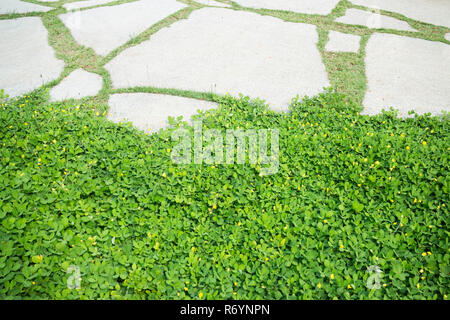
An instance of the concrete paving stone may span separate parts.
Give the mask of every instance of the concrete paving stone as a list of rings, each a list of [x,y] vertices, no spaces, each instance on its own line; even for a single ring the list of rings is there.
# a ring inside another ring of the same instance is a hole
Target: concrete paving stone
[[[22,13],[35,12],[46,12],[52,10],[53,8],[45,6],[35,4],[18,0],[0,0],[0,14]]]
[[[325,51],[340,52],[358,52],[360,48],[360,43],[361,37],[356,35],[349,34],[333,31],[329,31],[329,39],[325,47]]]
[[[233,1],[244,7],[260,9],[262,8],[267,9],[289,11],[308,14],[315,14],[326,15],[330,13],[335,8],[339,1],[339,0],[275,0],[235,0]]]
[[[216,103],[188,98],[160,94],[140,93],[125,93],[121,94],[112,94],[109,99],[109,109],[107,118],[115,122],[119,122],[130,121],[136,127],[147,132],[155,132],[165,127],[169,127],[168,116],[174,117],[183,116],[183,121],[190,121],[192,115],[197,114],[197,110],[206,110],[219,107]]]
[[[84,97],[90,96],[94,96],[101,90],[102,86],[102,78],[100,75],[88,72],[82,69],[77,69],[71,73],[57,85],[50,90],[50,101],[58,101],[68,99],[80,99]]]
[[[450,28],[450,0],[350,0],[355,4],[370,7],[377,7],[383,10],[399,13],[409,18],[420,21],[432,24],[443,26]]]
[[[187,6],[175,0],[141,0],[134,2],[126,3],[114,6],[108,6],[67,13],[59,16],[69,29],[76,41],[85,46],[93,48],[97,54],[105,56],[110,52],[124,44],[131,39],[144,31],[154,24],[181,9]]]
[[[427,113],[438,114],[443,110],[450,111],[450,46],[444,43],[406,37],[396,35],[375,33],[370,38],[367,44],[365,62],[368,87],[363,104],[365,114],[375,114],[380,112],[383,108],[387,110],[391,106],[399,110],[399,116],[407,116],[408,111],[412,109],[420,114]]]
[[[116,1],[114,0],[91,0],[87,1],[81,1],[68,3],[63,5],[64,8],[68,10],[72,10],[90,7],[105,4],[110,3]]]
[[[0,88],[3,88],[11,97],[19,95],[35,89],[47,82],[57,79],[60,75],[64,68],[64,62],[56,58],[53,50],[48,43],[48,33],[39,17],[27,17],[10,20],[0,20],[0,32],[1,36],[0,47]]]
[[[416,32],[416,30],[410,26],[407,22],[399,20],[394,18],[371,12],[362,10],[354,9],[347,9],[345,15],[336,19],[335,21],[347,24],[360,25],[366,26],[370,28],[377,29],[383,28],[388,29],[392,29],[404,31],[409,31]]]
[[[450,41],[450,32],[445,34],[445,39],[448,41]]]
[[[318,35],[315,26],[307,24],[286,22],[272,17],[259,15],[254,13],[215,8],[203,8],[193,12],[189,19],[179,21],[157,32],[147,41],[125,50],[104,67],[110,72],[114,88],[145,86],[191,90],[238,96],[240,92],[253,98],[263,98],[274,110],[286,110],[293,96],[313,96],[329,85],[327,74],[317,47]]]
[[[227,4],[212,0],[193,0],[196,2],[202,4],[211,6],[226,7],[231,7],[231,5]]]

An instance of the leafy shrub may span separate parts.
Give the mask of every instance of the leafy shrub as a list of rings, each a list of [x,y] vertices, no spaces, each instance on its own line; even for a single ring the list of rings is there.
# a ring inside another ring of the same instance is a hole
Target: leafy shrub
[[[0,298],[71,299],[196,299],[200,298],[219,299],[443,299],[449,287],[448,170],[449,133],[447,117],[417,116],[399,120],[392,111],[374,117],[362,116],[338,94],[328,93],[291,103],[291,113],[276,113],[268,110],[262,103],[244,98],[221,97],[219,109],[200,114],[205,128],[278,128],[280,132],[280,168],[278,174],[260,177],[256,165],[176,165],[170,159],[172,128],[148,136],[127,124],[119,125],[110,122],[88,107],[47,102],[42,91],[2,103],[0,115],[0,249]],[[376,265],[382,270],[381,289],[369,289],[367,268]],[[67,281],[71,274],[66,272],[71,264],[80,268],[81,289],[68,289]]]

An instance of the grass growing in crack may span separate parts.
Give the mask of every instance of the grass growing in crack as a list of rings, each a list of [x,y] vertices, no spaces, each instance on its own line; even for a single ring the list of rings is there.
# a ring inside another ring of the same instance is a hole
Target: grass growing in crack
[[[347,0],[340,1],[329,15],[317,15],[275,10],[246,8],[231,0],[219,0],[219,2],[232,5],[233,10],[253,12],[262,15],[272,16],[289,22],[300,23],[316,24],[319,35],[318,47],[331,84],[339,92],[345,93],[347,98],[356,103],[361,104],[366,90],[365,65],[364,66],[365,45],[371,35],[375,32],[386,33],[448,43],[444,36],[450,29],[440,26],[436,26],[405,17],[404,15],[392,12],[381,10],[381,14],[405,21],[418,30],[418,32],[413,32],[383,29],[370,29],[364,26],[343,24],[333,21],[338,17],[343,16],[348,8],[352,8],[371,11],[373,9],[356,5]],[[27,2],[44,5],[54,9],[46,13],[36,12],[21,14],[8,14],[0,15],[0,19],[10,19],[31,16],[41,16],[45,26],[49,32],[49,43],[55,49],[57,57],[65,61],[66,67],[58,79],[44,86],[48,88],[57,84],[73,70],[80,68],[102,75],[104,85],[98,96],[88,100],[101,104],[106,104],[109,94],[118,91],[113,89],[109,73],[102,67],[126,49],[139,44],[151,38],[154,33],[182,19],[186,19],[195,10],[205,6],[192,0],[178,0],[190,6],[171,15],[157,23],[104,57],[95,54],[93,50],[80,45],[74,40],[67,27],[56,16],[68,11],[61,6],[77,0],[50,2],[45,3],[34,0],[28,0]],[[330,30],[362,36],[360,53],[337,53],[325,51],[327,35]],[[155,92],[178,92],[185,96],[185,91],[178,90],[151,88],[136,88],[136,90]],[[137,1],[135,0],[119,0],[104,4],[80,9],[86,10],[98,7],[110,6]],[[193,92],[187,95],[194,97],[199,94]]]
[[[149,39],[155,33],[163,28],[167,27],[176,22],[182,19],[187,19],[191,13],[195,9],[191,7],[187,7],[176,12],[153,25],[141,33],[137,36],[132,38],[128,42],[117,48],[111,52],[101,61],[101,65],[104,65],[126,49],[130,47],[135,46]]]
[[[109,92],[112,94],[119,93],[150,93],[170,95],[196,99],[201,100],[205,100],[215,102],[222,100],[222,96],[211,92],[200,92],[188,90],[172,89],[152,87],[134,87],[132,88],[117,89],[113,89]]]

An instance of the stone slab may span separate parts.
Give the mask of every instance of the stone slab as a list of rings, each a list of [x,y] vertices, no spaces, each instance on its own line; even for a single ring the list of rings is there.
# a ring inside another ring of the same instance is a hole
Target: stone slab
[[[450,46],[443,43],[388,34],[374,33],[367,42],[365,63],[368,87],[363,104],[365,114],[377,114],[384,108],[388,110],[390,106],[399,109],[399,116],[407,116],[408,111],[412,109],[421,114],[429,112],[433,114],[438,114],[443,110],[450,111]]]
[[[231,5],[227,4],[212,0],[193,0],[196,2],[204,5],[220,7],[231,7]]]
[[[158,131],[162,128],[169,126],[168,119],[169,116],[174,117],[183,116],[183,121],[190,121],[192,115],[197,114],[197,110],[206,110],[219,107],[216,103],[188,98],[160,94],[140,93],[126,93],[122,94],[111,94],[109,101],[109,109],[107,118],[115,122],[131,121],[135,127],[148,132],[154,132]]]
[[[90,7],[105,4],[110,3],[116,0],[89,0],[87,1],[81,1],[68,3],[63,5],[64,8],[68,10],[72,10]]]
[[[19,95],[35,89],[47,82],[57,79],[60,75],[64,68],[64,62],[56,58],[53,50],[48,43],[48,35],[47,31],[39,17],[26,17],[10,20],[0,20],[0,32],[1,36],[0,47],[0,88],[3,88],[11,97]]]
[[[407,22],[403,21],[387,16],[362,10],[355,9],[349,8],[351,9],[347,9],[345,15],[336,19],[335,21],[347,24],[360,25],[367,26],[365,27],[376,29],[384,28],[385,29],[391,29],[405,31],[409,31],[416,32],[416,30],[410,26]]]
[[[286,110],[293,96],[316,95],[329,85],[327,74],[317,47],[318,36],[315,26],[301,23],[289,23],[272,17],[259,15],[254,13],[215,8],[203,8],[193,12],[189,19],[179,21],[153,35],[149,40],[138,45],[125,50],[104,66],[110,73],[114,88],[144,86],[181,89],[222,94],[229,93],[237,97],[240,93],[251,97],[265,99],[274,110]]]
[[[377,7],[384,10],[399,13],[409,18],[420,21],[432,24],[443,26],[450,28],[450,0],[350,0],[355,4],[370,7]]]
[[[53,8],[48,7],[18,0],[0,0],[0,14],[22,13],[35,12],[46,12],[52,10]]]
[[[97,54],[105,56],[113,50],[124,44],[144,31],[154,24],[181,9],[187,6],[175,0],[141,0],[134,2],[126,3],[114,6],[108,6],[67,13],[59,16],[69,29],[76,41],[85,46],[93,48]]]
[[[338,52],[358,52],[360,48],[360,43],[361,37],[356,35],[348,34],[335,31],[330,31],[328,35],[329,39],[325,47],[325,51]]]
[[[82,69],[77,69],[71,73],[56,86],[50,90],[50,101],[56,101],[68,99],[80,99],[89,96],[94,96],[101,90],[102,86],[102,77],[97,74],[91,73],[86,71]]]
[[[265,9],[278,10],[298,12],[298,13],[326,15],[331,13],[331,11],[335,8],[339,1],[339,0],[275,0],[235,0],[233,1],[244,7],[254,8],[259,9]]]

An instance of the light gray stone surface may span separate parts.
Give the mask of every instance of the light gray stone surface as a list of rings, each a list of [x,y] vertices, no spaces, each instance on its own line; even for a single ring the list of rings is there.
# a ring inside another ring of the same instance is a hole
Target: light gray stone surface
[[[432,24],[450,27],[450,0],[350,0],[355,4],[371,7],[377,7],[384,10],[402,14],[409,18]]]
[[[77,69],[71,73],[56,86],[50,90],[50,101],[56,101],[68,99],[80,99],[84,97],[96,95],[102,88],[102,77],[97,74],[91,73],[86,71],[82,69]]]
[[[244,7],[257,8],[262,8],[266,9],[279,10],[290,11],[308,14],[317,14],[326,15],[330,13],[335,7],[340,0],[272,0],[235,0],[233,1]]]
[[[67,13],[59,16],[69,29],[76,41],[85,46],[93,48],[96,53],[104,56],[116,48],[124,44],[144,31],[157,22],[185,7],[185,5],[175,0],[139,0],[141,1],[127,3],[114,6],[108,6]]]
[[[399,20],[394,18],[371,12],[362,10],[355,9],[349,8],[351,9],[347,9],[345,15],[336,19],[335,21],[347,24],[362,25],[371,28],[378,29],[382,28],[416,32],[416,30],[410,26],[407,22]]]
[[[230,5],[216,1],[212,0],[193,0],[196,2],[202,4],[211,6],[226,7],[231,7],[231,5]]]
[[[181,97],[160,94],[140,93],[125,93],[123,94],[111,94],[109,101],[109,109],[107,118],[115,122],[119,122],[128,121],[132,122],[135,127],[148,132],[155,132],[169,125],[168,120],[169,116],[174,117],[183,116],[183,121],[190,121],[192,115],[197,114],[197,110],[206,110],[218,107],[217,103]]]
[[[367,42],[365,63],[368,87],[363,104],[365,114],[377,114],[384,108],[388,110],[390,106],[399,109],[399,116],[407,116],[407,112],[412,109],[421,114],[429,112],[433,114],[439,114],[441,110],[450,111],[450,46],[443,43],[394,35],[374,33]]]
[[[356,35],[349,34],[333,31],[329,31],[329,39],[325,47],[325,51],[340,52],[358,52],[360,48],[360,43],[361,37]]]
[[[0,20],[0,88],[4,88],[6,93],[13,97],[35,89],[47,82],[57,79],[61,73],[64,67],[64,63],[56,58],[53,50],[48,43],[48,33],[39,17],[26,17],[10,20]]]
[[[20,13],[37,12],[46,12],[52,10],[53,8],[45,6],[35,4],[18,0],[0,0],[0,14]]]
[[[68,3],[63,5],[64,8],[68,10],[71,10],[85,8],[94,6],[99,5],[106,4],[114,1],[116,0],[89,0],[87,1],[80,1]]]
[[[153,35],[149,40],[126,50],[104,66],[110,73],[114,88],[145,86],[212,92],[219,94],[229,93],[237,97],[239,93],[255,98],[264,98],[274,110],[286,109],[291,99],[298,94],[312,96],[322,91],[323,87],[329,86],[327,74],[316,45],[318,38],[315,26],[301,23],[290,23],[271,17],[246,12],[215,8],[203,8],[192,13],[189,19],[179,21]]]

